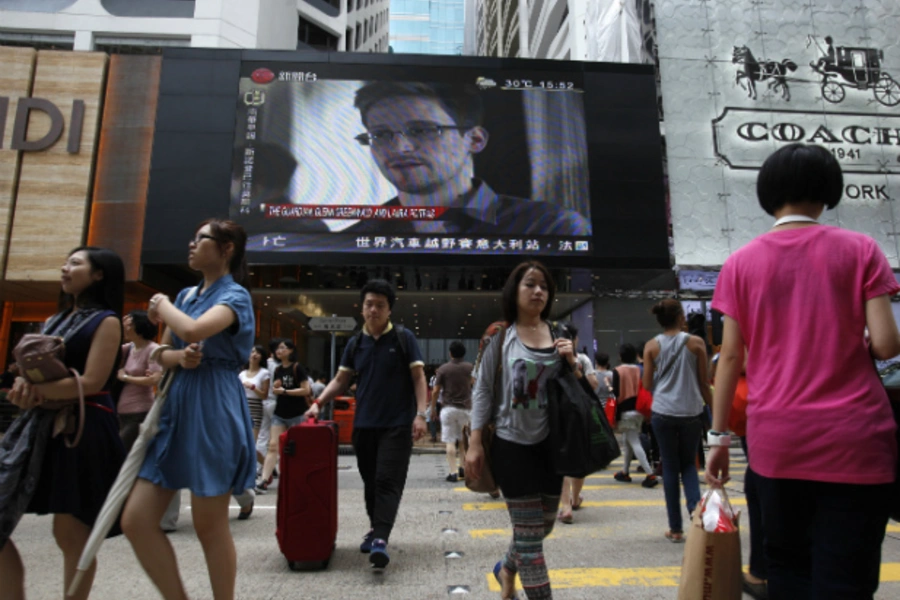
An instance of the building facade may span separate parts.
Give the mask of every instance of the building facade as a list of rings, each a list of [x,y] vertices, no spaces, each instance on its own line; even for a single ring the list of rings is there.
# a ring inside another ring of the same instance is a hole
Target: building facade
[[[773,220],[757,206],[755,177],[764,159],[773,151],[791,142],[817,143],[833,151],[844,171],[844,195],[837,209],[823,213],[822,222],[866,233],[877,241],[894,269],[900,268],[900,216],[895,205],[900,196],[900,51],[895,40],[900,21],[897,3],[886,0],[818,0],[800,6],[786,1],[759,3],[739,9],[724,1],[701,3],[661,0],[657,2],[661,89],[664,103],[675,262],[679,265],[717,269],[730,254],[770,228]]]
[[[390,44],[392,52],[403,53],[449,55],[458,55],[463,54],[465,23],[464,11],[465,7],[465,0],[392,0],[390,19]]]
[[[3,0],[0,4],[0,43],[45,48],[138,53],[151,53],[165,47],[247,48],[282,50],[310,48],[329,50],[367,52],[386,52],[388,48],[389,0],[143,0],[139,3],[128,0]]]
[[[499,0],[467,0],[467,24],[464,48],[467,55],[617,62],[653,62],[654,53],[653,30],[654,9],[651,0]]]

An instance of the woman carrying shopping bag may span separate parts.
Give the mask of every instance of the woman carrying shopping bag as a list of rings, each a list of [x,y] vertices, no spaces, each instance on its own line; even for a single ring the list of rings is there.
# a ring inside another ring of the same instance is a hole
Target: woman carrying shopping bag
[[[764,527],[769,598],[871,599],[879,585],[879,572],[897,456],[894,419],[888,397],[871,361],[900,355],[900,338],[889,300],[900,288],[881,247],[866,235],[818,223],[825,210],[837,207],[844,189],[841,167],[828,148],[794,143],[777,150],[764,162],[757,179],[758,204],[776,220],[771,229],[731,255],[722,267],[711,306],[724,314],[723,340],[717,372],[709,457],[706,478],[711,487],[728,482],[730,437],[725,432],[746,349],[747,403],[747,434],[750,468],[754,471]],[[847,431],[848,418],[855,432],[865,432],[863,441]]]

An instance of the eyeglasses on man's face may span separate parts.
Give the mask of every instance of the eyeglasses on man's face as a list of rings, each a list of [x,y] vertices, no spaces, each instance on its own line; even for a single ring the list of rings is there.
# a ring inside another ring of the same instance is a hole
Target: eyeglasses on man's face
[[[203,240],[207,239],[215,241],[217,239],[213,236],[208,234],[197,234],[194,238],[189,241],[189,243],[195,245],[199,245]]]
[[[405,127],[401,130],[393,130],[385,128],[377,128],[353,137],[357,142],[364,146],[372,146],[381,148],[390,146],[399,134],[411,143],[418,144],[437,141],[445,130],[466,130],[470,127],[464,127],[433,124],[435,125],[412,125]]]

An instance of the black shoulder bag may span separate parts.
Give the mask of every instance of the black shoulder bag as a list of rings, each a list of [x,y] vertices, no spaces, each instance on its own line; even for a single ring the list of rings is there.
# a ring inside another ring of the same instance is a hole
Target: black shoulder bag
[[[607,467],[610,463],[621,455],[621,450],[599,399],[585,377],[578,379],[568,363],[564,362],[560,375],[547,381],[548,407],[551,442],[553,443],[555,468],[558,475],[581,478]]]

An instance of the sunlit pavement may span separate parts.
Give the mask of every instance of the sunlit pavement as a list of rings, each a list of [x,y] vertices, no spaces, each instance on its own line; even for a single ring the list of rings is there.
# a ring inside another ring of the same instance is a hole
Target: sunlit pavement
[[[373,573],[357,546],[368,528],[354,456],[339,456],[339,529],[336,549],[327,571],[291,572],[279,551],[274,533],[277,480],[268,494],[258,497],[253,515],[248,521],[236,521],[238,506],[232,505],[232,528],[238,552],[237,598],[248,599],[388,598],[392,600],[459,598],[499,598],[499,589],[490,571],[509,543],[510,529],[503,504],[444,480],[448,470],[439,444],[418,444],[421,453],[413,457],[406,492],[388,549],[392,560],[383,574]],[[559,523],[545,547],[555,599],[675,599],[684,545],[670,543],[662,536],[667,527],[662,486],[646,490],[639,485],[641,475],[633,473],[634,483],[617,483],[611,476],[621,468],[621,461],[586,480],[583,509],[577,511],[572,526]],[[13,535],[26,563],[29,599],[61,598],[61,556],[51,536],[51,518],[27,515]],[[103,600],[160,598],[123,537],[107,540],[99,554],[99,566],[91,598]],[[185,494],[179,529],[169,536],[177,553],[182,577],[191,598],[212,598],[202,551],[191,524],[189,495]],[[900,524],[891,523],[883,548],[882,583],[876,598],[886,600],[900,597]],[[736,480],[728,486],[737,509],[746,509],[740,480],[745,462],[739,450],[734,450],[732,468]],[[742,546],[746,565],[749,536],[742,532]]]

